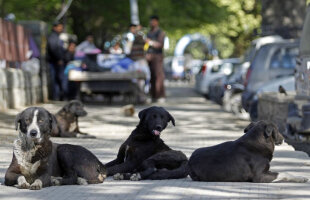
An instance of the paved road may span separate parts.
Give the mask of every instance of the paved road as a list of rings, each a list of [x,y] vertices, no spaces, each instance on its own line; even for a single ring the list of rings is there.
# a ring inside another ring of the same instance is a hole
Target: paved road
[[[174,180],[132,182],[128,181],[115,181],[109,178],[102,184],[83,186],[62,186],[45,188],[40,191],[21,190],[11,187],[3,186],[4,175],[12,156],[12,142],[16,134],[13,125],[14,117],[18,110],[12,110],[6,113],[0,113],[0,184],[0,199],[10,200],[17,199],[21,200],[32,199],[87,199],[91,200],[100,199],[116,200],[133,199],[310,199],[310,183],[299,184],[295,183],[273,183],[267,184],[245,183],[222,183],[194,182],[189,178]],[[234,118],[231,114],[223,112],[220,107],[195,94],[190,87],[183,85],[179,86],[170,86],[167,91],[169,97],[167,102],[162,105],[176,118],[176,127],[169,125],[163,133],[162,137],[168,145],[175,149],[182,150],[188,157],[198,147],[214,145],[229,140],[233,140],[241,136],[244,128],[248,123]],[[140,106],[136,108],[136,113],[134,117],[124,117],[119,106],[88,105],[86,108],[90,114],[81,120],[81,130],[96,135],[98,139],[65,139],[53,138],[54,142],[78,144],[85,146],[98,156],[101,161],[105,163],[115,158],[118,148],[138,123],[137,112],[147,106]],[[305,153],[295,151],[290,145],[284,144],[276,148],[274,158],[270,168],[275,171],[284,171],[310,178],[310,159]],[[57,111],[62,104],[44,104],[43,106],[53,112]]]

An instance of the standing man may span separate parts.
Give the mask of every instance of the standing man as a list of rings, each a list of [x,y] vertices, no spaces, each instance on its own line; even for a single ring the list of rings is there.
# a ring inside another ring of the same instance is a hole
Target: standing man
[[[65,51],[63,47],[63,43],[61,39],[60,41],[59,35],[63,32],[63,24],[60,22],[54,22],[53,25],[52,31],[48,38],[47,45],[47,60],[49,64],[50,70],[50,74],[52,90],[52,99],[55,100],[63,100],[64,96],[64,64],[64,55]]]
[[[165,101],[165,97],[164,78],[165,78],[164,74],[163,63],[163,51],[165,34],[159,27],[159,17],[154,15],[150,17],[150,26],[151,30],[147,33],[147,37],[146,42],[149,46],[146,57],[147,58],[151,73],[151,91],[152,101],[155,102],[160,102],[160,103]]]

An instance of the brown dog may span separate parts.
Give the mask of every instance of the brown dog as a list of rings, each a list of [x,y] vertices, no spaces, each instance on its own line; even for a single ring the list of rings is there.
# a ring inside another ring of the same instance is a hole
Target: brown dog
[[[84,106],[80,101],[76,100],[72,100],[67,104],[60,110],[57,112],[55,116],[57,121],[57,127],[53,129],[52,136],[55,137],[76,137],[91,138],[95,138],[95,136],[91,136],[86,133],[84,133],[79,130],[78,119],[80,117],[86,116],[87,112],[84,110]]]

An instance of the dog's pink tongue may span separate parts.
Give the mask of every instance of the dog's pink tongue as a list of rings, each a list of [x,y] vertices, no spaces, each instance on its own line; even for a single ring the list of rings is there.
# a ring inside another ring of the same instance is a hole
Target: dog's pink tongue
[[[154,130],[154,134],[158,136],[159,134],[160,136],[160,131],[156,130]]]

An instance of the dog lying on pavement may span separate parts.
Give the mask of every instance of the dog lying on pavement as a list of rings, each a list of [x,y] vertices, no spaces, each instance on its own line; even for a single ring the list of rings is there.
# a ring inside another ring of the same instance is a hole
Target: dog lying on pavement
[[[223,182],[255,182],[259,183],[280,182],[305,182],[308,180],[302,177],[298,177],[283,173],[278,173],[269,171],[270,163],[272,159],[275,146],[282,144],[284,138],[279,132],[277,127],[272,123],[264,121],[257,122],[254,122],[248,125],[244,130],[245,134],[237,140],[224,143],[209,147],[200,148],[194,151],[189,160],[188,165],[189,175],[194,181]]]
[[[165,179],[170,179],[183,178],[187,176],[186,166],[188,160],[184,153],[180,151],[176,151],[167,146],[161,138],[160,140],[160,135],[170,121],[175,125],[175,120],[164,108],[155,106],[143,110],[138,114],[140,121],[137,127],[120,147],[116,159],[106,164],[108,175],[114,175],[114,179],[118,180],[127,179],[133,180],[150,179],[156,180]]]
[[[79,130],[78,118],[81,117],[88,115],[84,108],[84,106],[81,101],[75,100],[73,100],[68,103],[60,110],[55,114],[56,119],[57,121],[57,125],[54,129],[52,133],[53,138],[54,137],[76,137],[91,138],[95,138],[95,136],[88,135],[87,133],[84,133]]]
[[[72,185],[77,184],[81,185],[94,184],[102,183],[106,177],[106,167],[99,161],[97,157],[84,147],[77,145],[63,144],[59,144],[57,150],[57,156],[60,167],[62,171],[62,177],[51,177],[52,185]]]
[[[18,188],[25,189],[30,189],[37,190],[52,185],[97,183],[102,182],[106,175],[105,168],[94,155],[84,148],[80,146],[52,143],[49,138],[54,126],[56,126],[55,117],[43,108],[37,107],[30,107],[17,115],[15,123],[16,128],[19,132],[18,139],[14,141],[13,158],[11,163],[5,175],[5,185],[10,186],[17,185]],[[52,179],[52,176],[57,178]]]

